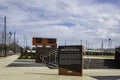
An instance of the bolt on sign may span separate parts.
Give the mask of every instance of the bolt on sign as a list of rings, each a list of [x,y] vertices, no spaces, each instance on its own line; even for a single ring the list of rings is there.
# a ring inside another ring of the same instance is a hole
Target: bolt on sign
[[[57,47],[56,40],[57,42],[56,38],[43,38],[33,37],[33,43],[32,41],[33,45],[38,46],[44,46]]]
[[[69,75],[78,76],[82,76],[83,68],[83,46],[81,45],[77,45],[75,46],[59,46],[58,59],[59,71],[59,75]]]

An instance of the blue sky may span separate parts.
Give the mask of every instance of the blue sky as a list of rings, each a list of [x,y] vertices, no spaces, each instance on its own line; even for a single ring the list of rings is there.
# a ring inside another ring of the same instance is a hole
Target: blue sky
[[[20,38],[19,41],[22,46],[23,44],[23,36],[27,36],[25,37],[28,38],[29,42],[28,43],[32,46],[31,41],[32,37],[40,37],[57,38],[58,40],[58,44],[60,45],[64,44],[64,43],[66,39],[68,44],[80,44],[80,40],[84,40],[83,41],[84,44],[87,39],[90,44],[95,44],[99,45],[102,41],[106,43],[106,46],[109,38],[111,38],[114,42],[114,46],[120,44],[115,42],[120,42],[120,7],[119,9],[120,0],[0,0],[0,17],[7,16],[7,32],[11,31],[16,32],[17,36],[17,38]],[[0,29],[2,30],[3,23],[1,19],[0,22]]]

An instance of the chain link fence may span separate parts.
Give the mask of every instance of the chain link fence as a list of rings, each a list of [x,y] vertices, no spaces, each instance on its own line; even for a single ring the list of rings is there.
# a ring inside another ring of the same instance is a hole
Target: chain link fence
[[[84,49],[84,55],[114,55],[115,51],[115,48],[119,46],[120,44],[120,40],[117,40],[107,39],[103,41],[99,40],[95,41],[96,40],[92,41],[94,40],[58,40],[58,44],[63,45],[83,45]]]

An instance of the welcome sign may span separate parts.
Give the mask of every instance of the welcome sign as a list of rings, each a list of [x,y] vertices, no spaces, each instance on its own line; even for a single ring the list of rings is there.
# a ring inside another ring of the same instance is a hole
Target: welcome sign
[[[59,70],[59,75],[69,75],[82,76],[83,62],[82,64],[83,60],[83,47],[80,45],[76,45],[78,46],[59,46],[58,58]]]

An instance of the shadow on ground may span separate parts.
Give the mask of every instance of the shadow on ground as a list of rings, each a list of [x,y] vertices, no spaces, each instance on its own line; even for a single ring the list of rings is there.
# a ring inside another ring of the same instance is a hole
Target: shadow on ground
[[[98,80],[120,80],[120,76],[90,76]]]
[[[41,75],[57,75],[59,74],[47,73],[27,73],[25,74],[30,74]]]
[[[35,63],[35,61],[31,59],[18,59],[16,60],[12,63],[7,66],[8,67],[45,67],[45,65],[41,63]]]

